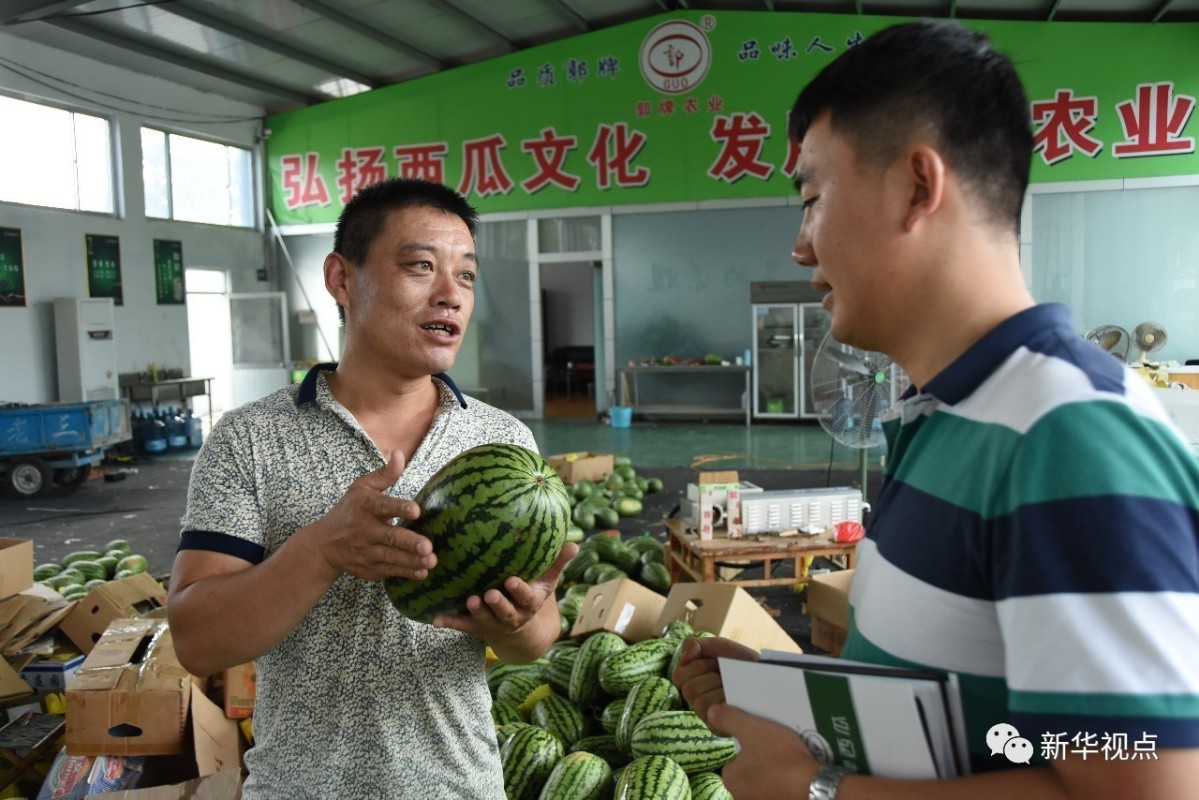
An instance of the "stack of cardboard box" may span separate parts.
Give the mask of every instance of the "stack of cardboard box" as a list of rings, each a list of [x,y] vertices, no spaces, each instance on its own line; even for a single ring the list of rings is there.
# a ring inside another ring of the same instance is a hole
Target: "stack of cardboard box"
[[[0,701],[11,720],[42,713],[65,693],[65,747],[55,755],[38,797],[72,799],[86,796],[107,796],[141,800],[170,800],[187,797],[232,800],[239,795],[242,770],[238,719],[253,713],[253,664],[229,671],[224,680],[226,709],[208,697],[208,682],[189,675],[176,658],[165,613],[166,590],[150,575],[139,574],[97,586],[80,601],[66,601],[56,592],[33,582],[33,546],[29,540],[0,539],[0,662]]]

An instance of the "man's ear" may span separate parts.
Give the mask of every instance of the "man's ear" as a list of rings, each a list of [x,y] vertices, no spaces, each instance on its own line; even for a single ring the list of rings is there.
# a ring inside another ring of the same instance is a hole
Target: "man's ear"
[[[916,224],[932,215],[940,208],[945,197],[947,174],[947,166],[941,154],[935,149],[926,145],[921,145],[914,148],[907,154],[905,164],[911,185],[908,211],[904,223],[905,230],[911,230]]]
[[[330,252],[326,257],[323,264],[323,270],[325,285],[327,290],[340,306],[348,307],[349,291],[348,282],[350,278],[351,267],[346,259],[340,253]]]

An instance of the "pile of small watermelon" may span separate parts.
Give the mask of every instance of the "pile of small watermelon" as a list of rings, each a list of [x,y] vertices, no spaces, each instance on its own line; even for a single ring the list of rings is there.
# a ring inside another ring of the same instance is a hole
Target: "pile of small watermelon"
[[[620,578],[630,578],[664,595],[670,593],[671,577],[665,562],[666,556],[664,543],[647,532],[623,541],[616,531],[593,534],[582,541],[578,552],[567,564],[560,577],[558,606],[564,634],[568,633],[591,586]]]
[[[583,480],[570,484],[568,488],[571,496],[573,529],[568,535],[568,541],[579,541],[588,532],[597,528],[617,528],[622,518],[639,516],[643,509],[642,500],[645,494],[660,492],[664,489],[661,479],[639,476],[627,456],[615,455],[614,460],[614,471],[602,482]]]
[[[493,710],[508,800],[596,800],[613,796],[619,800],[716,800],[730,797],[717,771],[735,756],[734,740],[714,735],[694,712],[690,711],[669,678],[680,657],[684,638],[708,635],[681,621],[669,624],[660,636],[630,645],[614,633],[596,632],[580,643],[566,638],[556,642],[542,659],[527,665],[492,664],[486,675],[493,698]]]
[[[82,550],[69,553],[59,562],[45,563],[34,567],[33,576],[35,581],[57,591],[67,600],[80,600],[94,588],[112,580],[119,580],[148,570],[148,563],[144,556],[134,553],[129,542],[123,539],[114,539],[105,545],[103,551],[93,550]]]

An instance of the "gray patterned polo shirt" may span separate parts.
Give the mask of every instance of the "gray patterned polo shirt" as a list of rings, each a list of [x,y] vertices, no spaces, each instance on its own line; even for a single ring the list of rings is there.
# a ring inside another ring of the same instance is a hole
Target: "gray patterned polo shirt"
[[[270,652],[257,659],[258,675],[254,747],[245,754],[249,776],[242,795],[247,800],[358,798],[504,798],[503,783],[484,672],[484,642],[476,637],[411,621],[393,609],[381,584],[343,574],[297,627]],[[356,420],[330,393],[324,373],[336,365],[314,366],[302,384],[286,388],[223,415],[200,450],[191,478],[180,548],[224,552],[257,563],[279,548],[293,532],[323,517],[355,479],[385,464],[385,457]],[[506,441],[537,450],[530,429],[508,414],[472,398],[468,404],[447,376],[437,375],[441,409],[389,495],[411,498],[446,461],[472,446]]]

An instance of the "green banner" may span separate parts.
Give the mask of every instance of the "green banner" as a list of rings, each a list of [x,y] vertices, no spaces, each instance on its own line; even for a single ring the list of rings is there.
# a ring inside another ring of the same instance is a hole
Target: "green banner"
[[[182,242],[176,241],[154,239],[153,244],[157,304],[185,304],[185,283],[182,256]]]
[[[114,299],[114,305],[123,305],[123,288],[121,278],[119,239],[115,236],[85,234],[86,265],[90,297],[97,298],[109,297]]]
[[[677,12],[610,28],[268,119],[269,204],[279,224],[331,223],[354,191],[386,176],[407,175],[445,182],[467,195],[483,212],[790,196],[795,153],[786,138],[786,115],[799,89],[838,54],[898,19],[885,17],[771,12]],[[1048,182],[1199,174],[1199,114],[1192,114],[1199,91],[1199,24],[1028,23],[971,21],[965,24],[985,31],[1015,62],[1030,96],[1030,122],[1036,134],[1033,181]]]
[[[0,307],[26,306],[26,299],[21,229],[0,228]]]

